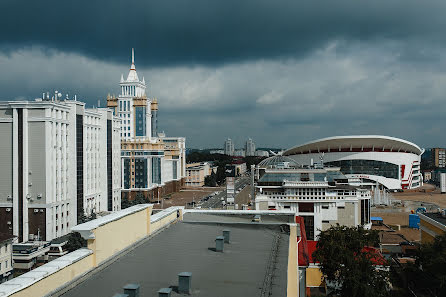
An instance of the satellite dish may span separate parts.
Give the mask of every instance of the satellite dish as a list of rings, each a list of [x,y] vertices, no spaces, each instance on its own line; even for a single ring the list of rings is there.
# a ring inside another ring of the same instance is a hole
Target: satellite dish
[[[61,98],[62,96],[62,94],[60,93],[58,93],[58,97]]]

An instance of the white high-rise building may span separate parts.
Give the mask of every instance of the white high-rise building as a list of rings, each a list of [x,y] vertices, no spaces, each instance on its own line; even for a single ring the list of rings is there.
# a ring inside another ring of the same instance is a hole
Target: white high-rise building
[[[162,133],[157,132],[157,121],[158,101],[154,98],[148,98],[146,94],[146,84],[145,79],[139,80],[134,61],[134,52],[132,48],[132,60],[129,72],[126,79],[121,74],[120,87],[120,94],[117,98],[108,96],[107,104],[121,119],[121,140],[122,156],[121,160],[122,170],[121,175],[123,188],[122,197],[130,200],[134,199],[137,193],[141,193],[151,201],[158,200],[162,195],[179,190],[184,184],[186,166],[185,149],[185,137],[167,137]]]
[[[230,138],[229,138],[225,141],[224,148],[224,152],[225,154],[230,156],[234,155],[234,144]]]
[[[71,227],[78,223],[78,218],[83,214],[88,215],[92,212],[111,211],[120,209],[120,152],[119,137],[120,121],[107,109],[86,109],[84,103],[73,100],[60,101],[56,99],[42,98],[34,102],[24,101],[16,101],[0,102],[0,152],[0,232],[17,236],[20,242],[31,240],[50,240],[69,233]]]
[[[248,156],[255,156],[256,154],[256,149],[255,144],[251,138],[250,138],[246,141],[245,148],[245,155]]]

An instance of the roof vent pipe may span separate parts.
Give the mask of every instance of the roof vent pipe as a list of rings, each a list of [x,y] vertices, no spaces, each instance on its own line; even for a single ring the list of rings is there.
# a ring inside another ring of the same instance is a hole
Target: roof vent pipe
[[[130,297],[139,297],[140,284],[128,284],[127,285],[123,287],[124,291],[124,294],[126,294]]]
[[[230,230],[223,230],[224,243],[228,243],[229,245],[230,241]]]
[[[224,246],[224,237],[222,236],[217,236],[215,240],[216,244],[216,252],[223,252]]]
[[[190,272],[182,272],[178,274],[179,281],[178,279],[178,291],[181,295],[183,293],[186,294],[190,294],[191,288],[191,281],[192,273]]]
[[[171,296],[172,288],[161,288],[158,292],[158,297],[169,297]]]

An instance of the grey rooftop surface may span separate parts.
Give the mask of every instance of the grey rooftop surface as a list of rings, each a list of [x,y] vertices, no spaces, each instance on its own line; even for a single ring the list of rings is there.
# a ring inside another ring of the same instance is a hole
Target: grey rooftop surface
[[[180,222],[166,229],[102,270],[94,274],[62,296],[67,297],[81,296],[110,297],[117,293],[122,293],[125,285],[131,283],[140,284],[140,296],[157,296],[157,292],[162,288],[173,288],[172,296],[180,295],[175,291],[178,284],[178,274],[185,271],[192,273],[191,288],[191,296],[229,296],[234,297],[259,296],[262,290],[271,292],[271,296],[286,296],[287,284],[287,270],[289,239],[289,234],[282,233],[279,225],[254,224],[227,224]],[[226,229],[231,230],[231,244],[225,244],[223,253],[215,252],[215,239]],[[266,276],[270,274],[274,277],[270,281]]]

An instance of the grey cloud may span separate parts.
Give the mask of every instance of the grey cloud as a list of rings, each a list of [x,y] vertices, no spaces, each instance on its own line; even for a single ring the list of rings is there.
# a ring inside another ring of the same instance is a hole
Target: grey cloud
[[[46,0],[38,1],[20,1],[6,0],[0,2],[0,11],[4,12],[0,21],[0,47],[5,52],[14,51],[17,47],[40,46],[65,52],[76,53],[106,62],[122,63],[128,60],[129,47],[137,48],[139,66],[183,65],[215,65],[251,60],[279,58],[301,58],[335,40],[373,42],[387,40],[396,40],[408,44],[402,58],[415,59],[429,59],[430,55],[418,50],[412,50],[412,44],[444,44],[446,40],[443,30],[446,24],[444,16],[446,2],[439,0],[424,1],[412,0],[372,1],[339,0],[335,1],[257,0],[239,0],[216,1],[201,0],[187,1],[133,0],[124,1],[118,0],[101,1],[93,0],[87,2]]]

